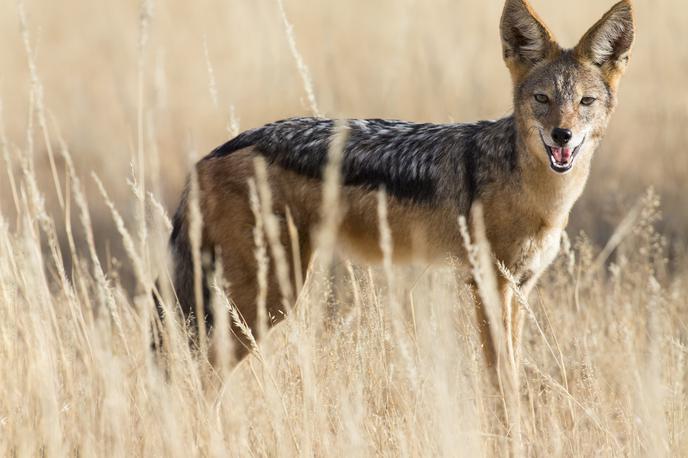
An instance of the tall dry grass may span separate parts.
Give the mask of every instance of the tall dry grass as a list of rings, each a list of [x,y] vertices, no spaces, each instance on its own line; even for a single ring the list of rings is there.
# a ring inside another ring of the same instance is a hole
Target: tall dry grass
[[[159,323],[149,291],[155,289],[170,316],[174,305],[165,268],[168,217],[190,163],[240,129],[285,116],[319,111],[332,116],[371,116],[446,121],[502,116],[510,111],[508,79],[499,59],[497,28],[500,2],[347,2],[314,4],[304,1],[95,3],[75,0],[21,3],[0,0],[0,57],[2,177],[0,191],[0,456],[160,456],[557,455],[684,455],[688,453],[687,299],[685,237],[688,224],[683,195],[688,162],[680,153],[688,92],[684,74],[688,52],[673,36],[682,28],[684,5],[677,0],[655,3],[638,1],[638,46],[622,89],[620,109],[597,156],[589,187],[572,218],[571,239],[530,299],[517,296],[527,314],[522,367],[508,369],[500,391],[495,391],[482,364],[466,271],[450,266],[369,268],[345,263],[333,281],[328,255],[317,258],[297,298],[293,315],[258,344],[252,341],[252,355],[235,368],[230,358],[232,342],[221,328],[209,337],[214,366],[191,349],[183,326],[172,319]],[[605,10],[599,2],[581,1],[575,10],[533,0],[559,37],[570,44]],[[269,195],[255,182],[254,210],[262,223],[254,233],[258,260],[279,254],[270,220]],[[219,316],[241,322],[216,277],[213,304]],[[327,216],[321,238],[326,253],[337,214]],[[151,352],[151,323],[166,345],[159,356]],[[382,247],[389,257],[381,196]],[[334,185],[325,199],[335,203],[338,196]]]

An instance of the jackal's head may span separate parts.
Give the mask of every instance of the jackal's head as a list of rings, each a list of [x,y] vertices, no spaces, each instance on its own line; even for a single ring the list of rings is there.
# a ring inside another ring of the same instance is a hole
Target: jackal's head
[[[624,0],[618,3],[593,26],[573,49],[562,49],[556,42],[552,34],[537,16],[525,0],[507,0],[501,21],[501,31],[504,59],[511,73],[514,86],[515,115],[518,127],[529,154],[536,156],[540,163],[561,174],[571,171],[579,156],[590,155],[603,134],[615,105],[618,84],[628,61],[634,37],[634,26],[631,0]]]

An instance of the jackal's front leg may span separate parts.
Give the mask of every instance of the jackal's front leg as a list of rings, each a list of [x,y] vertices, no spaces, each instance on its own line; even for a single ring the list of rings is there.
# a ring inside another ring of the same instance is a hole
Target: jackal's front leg
[[[477,285],[473,281],[472,284],[475,294],[476,315],[481,344],[486,364],[490,369],[496,365],[499,356],[504,356],[514,370],[518,370],[520,362],[520,342],[522,326],[522,310],[519,302],[513,300],[513,292],[509,281],[499,275],[498,281],[499,305],[500,310],[491,315],[501,317],[501,323],[494,323],[500,328],[492,328],[490,320],[490,315],[483,300],[480,296]]]
[[[485,362],[488,368],[492,368],[496,365],[497,356],[495,346],[494,337],[490,325],[490,319],[486,309],[486,305],[480,297],[478,287],[474,281],[471,281],[472,290],[474,294],[474,300],[476,312],[477,325],[479,333],[480,343]]]

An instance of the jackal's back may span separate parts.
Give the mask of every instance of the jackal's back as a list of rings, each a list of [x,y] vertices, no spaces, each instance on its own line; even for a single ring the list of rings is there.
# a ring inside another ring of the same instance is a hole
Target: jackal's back
[[[384,188],[390,195],[403,200],[410,200],[420,204],[431,204],[443,199],[452,198],[460,208],[467,209],[476,197],[480,187],[496,169],[513,169],[515,165],[515,131],[512,117],[495,121],[484,121],[473,124],[435,124],[376,119],[356,119],[346,121],[350,130],[343,157],[342,172],[344,185],[372,189]],[[320,179],[327,160],[328,147],[332,137],[335,122],[329,119],[309,118],[291,118],[246,131],[213,151],[207,158],[219,158],[249,146],[262,155],[271,163],[310,178]]]

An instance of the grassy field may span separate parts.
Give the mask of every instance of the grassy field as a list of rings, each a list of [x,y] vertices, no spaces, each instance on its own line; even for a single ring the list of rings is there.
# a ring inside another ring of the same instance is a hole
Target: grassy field
[[[0,0],[0,456],[408,456],[545,455],[679,456],[688,455],[688,212],[686,208],[688,157],[682,150],[688,117],[688,49],[675,34],[686,27],[686,5],[678,0],[636,0],[638,29],[635,52],[621,88],[620,105],[594,162],[589,184],[571,218],[568,243],[527,304],[528,320],[519,386],[495,393],[482,366],[471,299],[462,279],[467,274],[448,267],[369,268],[344,262],[334,284],[320,262],[314,265],[293,316],[274,330],[238,368],[224,356],[213,366],[190,351],[182,327],[169,322],[162,331],[171,345],[159,359],[150,351],[153,308],[149,293],[156,278],[164,278],[167,226],[190,164],[240,130],[283,117],[318,112],[331,117],[386,117],[439,122],[498,118],[511,112],[510,84],[499,54],[498,24],[502,1],[472,2],[465,0],[312,2],[297,0],[275,1],[117,2]],[[570,46],[611,4],[582,0],[573,9],[557,1],[531,0],[562,43]],[[219,331],[211,343],[219,355],[232,354]],[[215,305],[226,314],[225,297],[217,294]]]

